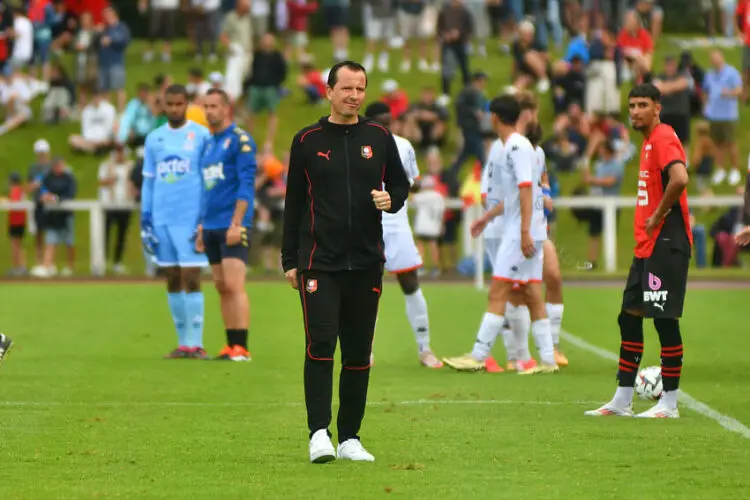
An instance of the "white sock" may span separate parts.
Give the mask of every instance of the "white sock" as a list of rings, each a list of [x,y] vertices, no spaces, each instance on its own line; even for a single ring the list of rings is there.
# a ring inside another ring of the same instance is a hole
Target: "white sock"
[[[559,346],[559,341],[564,309],[564,304],[558,304],[546,303],[546,311],[550,322],[550,326],[553,344],[555,347]]]
[[[508,303],[508,309],[512,308],[514,312],[512,316],[507,312],[514,338],[514,342],[517,360],[527,361],[531,358],[531,354],[529,350],[529,331],[531,327],[531,323],[530,314],[527,306],[514,306]]]
[[[661,397],[659,402],[670,409],[677,409],[678,391],[674,390],[675,391],[664,391]]]
[[[342,48],[338,49],[334,49],[334,56],[338,61],[342,61],[347,59],[348,57],[348,52],[346,48]]]
[[[410,295],[405,295],[406,311],[407,317],[414,332],[420,353],[426,350],[430,350],[430,342],[429,325],[427,304],[425,298],[421,289],[417,289],[417,291]]]
[[[508,362],[515,361],[517,360],[517,352],[516,348],[512,329],[510,328],[503,327],[501,331],[506,352]]]
[[[382,51],[379,56],[379,63],[382,64],[387,65],[389,61],[389,53],[386,51]]]
[[[489,356],[498,334],[500,334],[504,320],[503,316],[501,316],[486,312],[483,317],[478,333],[476,341],[471,354],[477,361],[483,361]]]
[[[634,391],[634,387],[624,387],[618,386],[614,397],[612,403],[619,408],[626,408],[632,405]]]
[[[531,328],[540,357],[542,362],[546,364],[553,365],[555,364],[554,348],[552,343],[552,339],[550,331],[550,322],[548,318],[544,318],[536,321],[532,323]]]

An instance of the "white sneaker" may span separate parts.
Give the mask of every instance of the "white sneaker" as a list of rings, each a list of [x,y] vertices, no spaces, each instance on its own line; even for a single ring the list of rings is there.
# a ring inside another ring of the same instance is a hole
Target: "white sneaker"
[[[411,68],[411,61],[407,60],[403,60],[400,66],[400,70],[402,73],[406,73],[410,72]]]
[[[32,268],[29,274],[33,277],[40,278],[48,278],[49,274],[47,270],[48,269],[43,266],[34,266],[36,267]]]
[[[728,176],[728,183],[732,186],[736,186],[740,183],[741,179],[741,175],[738,169],[737,170],[736,168],[731,170]]]
[[[723,183],[726,178],[727,173],[725,169],[721,168],[716,170],[715,171],[712,177],[712,184],[717,185]]]
[[[638,418],[653,418],[674,419],[679,418],[679,410],[676,408],[673,409],[669,407],[661,402],[658,402],[655,406],[648,410],[642,413],[635,415],[637,419]]]
[[[375,462],[375,457],[365,449],[359,440],[355,439],[349,439],[338,445],[338,458],[344,460]]]
[[[147,63],[153,61],[154,57],[154,53],[151,51],[147,51],[143,53],[143,61]]]
[[[112,268],[114,274],[119,275],[126,275],[128,272],[127,268],[124,265],[120,264],[114,264]]]
[[[539,81],[536,87],[537,91],[542,94],[549,92],[551,85],[549,80],[545,78]]]
[[[310,460],[311,463],[326,463],[336,459],[336,451],[329,437],[326,429],[320,429],[314,433],[310,440],[309,448]]]
[[[73,270],[69,267],[64,267],[61,272],[60,275],[63,277],[71,277],[73,274]]]
[[[421,72],[425,73],[430,71],[430,66],[427,61],[426,59],[419,59],[418,64],[418,70]]]
[[[627,407],[619,407],[610,402],[595,410],[586,411],[583,415],[590,416],[598,417],[605,416],[612,416],[633,417],[632,405]]]

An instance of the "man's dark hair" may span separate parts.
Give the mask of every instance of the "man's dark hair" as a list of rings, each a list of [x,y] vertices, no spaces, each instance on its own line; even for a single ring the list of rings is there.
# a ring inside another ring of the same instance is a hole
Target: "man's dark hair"
[[[196,78],[199,77],[203,77],[203,70],[200,68],[196,67],[189,69],[189,75]]]
[[[514,126],[517,122],[521,113],[521,107],[516,97],[512,95],[503,95],[492,100],[490,104],[490,112],[496,116],[505,125]]]
[[[327,80],[327,87],[333,88],[338,80],[338,71],[342,68],[346,68],[355,72],[361,72],[365,74],[366,81],[365,85],[367,85],[367,73],[364,67],[359,63],[349,60],[336,63],[330,70]]]
[[[365,117],[369,118],[387,127],[389,127],[391,123],[391,109],[389,105],[381,101],[376,101],[367,106],[365,113]]]
[[[137,84],[137,89],[139,92],[142,91],[148,91],[150,90],[150,86],[148,83],[144,82],[141,82]]]
[[[167,76],[161,73],[155,76],[153,80],[154,84],[154,86],[159,87],[160,87],[165,83]]]
[[[543,137],[543,129],[540,123],[530,124],[527,133],[527,138],[531,143],[535,147],[540,144]]]
[[[230,99],[228,95],[224,90],[216,88],[212,88],[207,91],[206,95],[209,96],[213,95],[217,95],[221,96],[224,104],[228,104],[230,103]]]
[[[645,83],[634,86],[631,90],[628,95],[628,99],[635,98],[645,98],[650,99],[655,102],[659,102],[661,97],[661,93],[659,89],[654,85],[650,83]]]
[[[166,88],[164,92],[165,96],[170,95],[178,95],[183,96],[188,101],[188,94],[187,90],[185,86],[180,84],[172,84]]]

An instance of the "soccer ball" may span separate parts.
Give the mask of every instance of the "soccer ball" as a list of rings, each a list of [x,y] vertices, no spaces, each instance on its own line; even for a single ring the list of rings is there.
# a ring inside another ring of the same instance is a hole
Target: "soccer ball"
[[[662,383],[661,368],[656,366],[640,369],[636,378],[635,391],[640,398],[648,400],[657,400],[661,397],[663,388]]]

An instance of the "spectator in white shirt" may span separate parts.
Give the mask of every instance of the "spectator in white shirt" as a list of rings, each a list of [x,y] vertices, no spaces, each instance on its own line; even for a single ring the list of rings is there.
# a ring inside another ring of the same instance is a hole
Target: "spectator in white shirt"
[[[6,110],[6,120],[0,127],[0,136],[21,126],[32,118],[32,111],[29,104],[32,98],[31,82],[19,71],[15,71],[11,77],[7,79],[0,78],[0,102]]]
[[[436,190],[437,184],[434,176],[427,176],[420,182],[420,191],[412,195],[411,199],[416,211],[414,222],[414,232],[417,242],[417,249],[425,262],[425,244],[429,251],[432,267],[432,275],[437,276],[439,272],[440,259],[438,241],[443,233],[443,223],[445,211],[445,201],[443,195]]]
[[[11,56],[11,64],[14,69],[23,69],[29,66],[33,56],[34,40],[34,32],[33,25],[23,8],[15,9],[13,24],[13,50]]]
[[[102,154],[110,149],[113,143],[114,128],[116,123],[117,112],[114,106],[106,100],[106,94],[96,93],[89,104],[82,110],[81,119],[82,135],[72,135],[69,139],[69,145],[75,152],[86,153]]]
[[[200,97],[204,96],[212,87],[211,83],[205,80],[203,72],[201,68],[196,67],[189,71],[188,80],[186,87],[188,94]]]
[[[162,47],[161,58],[162,62],[169,62],[171,59],[171,43],[175,35],[178,12],[180,5],[180,0],[139,0],[138,4],[138,8],[141,13],[145,13],[150,7],[149,18],[149,40],[150,46],[148,50],[143,53],[143,60],[150,63],[154,57],[154,48],[156,40],[162,40]]]
[[[110,157],[100,165],[98,173],[99,189],[99,202],[105,205],[127,205],[133,201],[129,184],[133,163],[128,157],[124,146],[116,145]],[[105,247],[109,255],[110,244],[110,236],[113,228],[117,230],[114,250],[112,270],[117,274],[123,274],[127,272],[122,263],[126,240],[131,217],[131,209],[122,207],[113,209],[106,209],[105,214],[106,227],[105,234]]]

